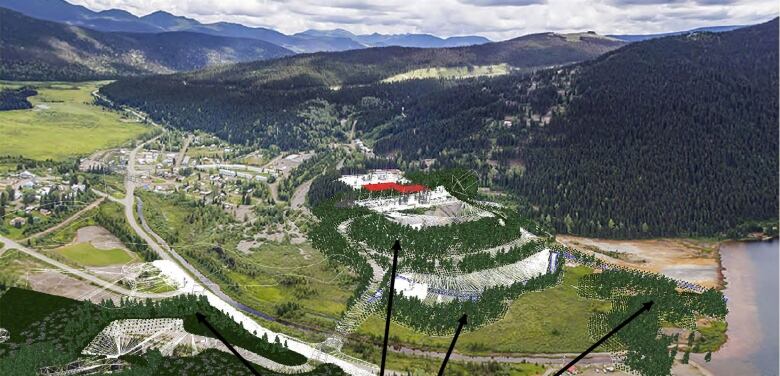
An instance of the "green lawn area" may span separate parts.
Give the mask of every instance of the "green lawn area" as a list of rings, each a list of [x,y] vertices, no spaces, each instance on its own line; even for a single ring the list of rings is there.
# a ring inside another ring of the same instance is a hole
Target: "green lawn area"
[[[22,84],[33,86],[39,94],[27,99],[34,105],[33,109],[7,111],[0,111],[0,150],[6,155],[21,155],[32,159],[43,160],[47,159],[62,160],[72,156],[89,154],[97,150],[118,146],[150,130],[150,127],[129,121],[116,112],[108,111],[92,104],[91,92],[97,88],[98,83],[28,83],[0,82],[0,88],[18,86]]]
[[[224,155],[224,148],[217,146],[213,147],[203,146],[192,146],[187,149],[186,155],[195,158],[200,158],[205,157],[216,158],[214,157],[222,158]]]
[[[56,252],[72,261],[85,266],[105,266],[119,264],[125,264],[139,259],[138,257],[131,253],[122,249],[117,249],[103,250],[96,248],[91,243],[79,243],[70,245],[57,249]]]
[[[456,345],[456,350],[462,353],[472,353],[476,354],[493,352],[514,353],[541,353],[580,352],[588,348],[593,342],[588,335],[587,326],[590,315],[595,312],[607,312],[611,306],[608,302],[580,297],[575,288],[582,276],[592,273],[588,267],[579,266],[574,268],[565,268],[563,283],[553,288],[522,295],[511,304],[505,316],[494,323],[475,330],[462,333]],[[392,323],[389,336],[397,341],[416,347],[425,347],[446,350],[451,340],[451,337],[432,337]],[[384,328],[384,319],[377,315],[373,315],[359,327],[358,333],[368,335],[376,340],[381,340]]]
[[[149,225],[155,232],[172,245],[175,245],[177,237],[175,235],[179,230],[183,230],[187,225],[186,218],[189,213],[188,207],[181,205],[177,205],[171,200],[165,199],[164,196],[147,191],[139,190],[136,194],[142,199],[145,217]]]
[[[88,226],[95,225],[94,217],[99,209],[97,207],[82,214],[79,218],[60,228],[46,235],[35,240],[33,244],[38,247],[54,248],[65,245],[73,241],[76,236],[78,229]]]
[[[469,363],[451,359],[447,363],[445,375],[465,376],[476,375],[528,376],[542,375],[546,368],[542,366],[530,363]],[[387,368],[397,371],[401,371],[410,375],[435,375],[440,368],[442,360],[438,358],[419,357],[393,352],[389,352],[387,356]],[[360,352],[354,352],[347,348],[347,353],[377,364],[381,363],[381,351],[378,347],[362,348]]]
[[[0,227],[2,227],[2,230],[0,230],[0,234],[2,234],[8,238],[16,240],[21,239],[25,237],[23,233],[24,229],[26,225],[19,228],[10,225],[10,221],[16,216],[7,216],[5,223],[0,224]]]
[[[352,278],[347,276],[344,268],[328,265],[323,255],[306,243],[301,245],[279,244],[265,244],[245,259],[249,263],[255,265],[260,272],[254,277],[232,272],[230,277],[242,286],[240,297],[242,302],[259,310],[274,315],[276,307],[287,302],[298,303],[302,317],[293,317],[293,321],[300,321],[325,327],[334,327],[341,314],[345,309],[353,287]]]
[[[93,174],[89,176],[90,185],[97,189],[114,197],[121,199],[125,197],[124,177],[123,175],[111,174],[107,175],[101,174]]]

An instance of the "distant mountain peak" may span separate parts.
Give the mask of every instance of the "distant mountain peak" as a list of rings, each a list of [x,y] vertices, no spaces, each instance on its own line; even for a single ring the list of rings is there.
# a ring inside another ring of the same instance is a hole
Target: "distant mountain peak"
[[[337,28],[335,29],[309,29],[304,31],[300,33],[295,34],[295,36],[316,37],[336,37],[353,39],[356,35],[344,29]]]

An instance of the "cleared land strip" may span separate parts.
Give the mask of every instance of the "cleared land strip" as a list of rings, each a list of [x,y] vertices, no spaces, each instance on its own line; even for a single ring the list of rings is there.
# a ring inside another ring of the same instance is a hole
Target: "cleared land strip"
[[[61,228],[69,224],[80,217],[84,213],[96,207],[104,201],[105,197],[100,197],[71,216],[58,224],[21,240],[21,242],[25,242],[32,239],[35,239],[48,234]]]
[[[456,352],[451,353],[451,359],[471,362],[482,363],[496,362],[505,363],[524,363],[551,364],[555,365],[560,364],[565,364],[566,360],[570,360],[580,355],[580,353],[539,354],[532,354],[521,356],[500,355],[500,354],[493,355],[477,356],[463,355]],[[390,351],[403,354],[417,356],[439,358],[443,358],[447,353],[421,350],[403,347],[399,348],[395,348],[391,346]],[[612,362],[612,353],[590,353],[578,363],[583,364],[607,364]]]

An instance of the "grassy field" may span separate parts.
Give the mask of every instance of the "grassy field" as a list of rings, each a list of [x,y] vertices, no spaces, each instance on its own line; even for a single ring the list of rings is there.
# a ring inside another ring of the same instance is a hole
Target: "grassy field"
[[[223,273],[240,287],[238,292],[228,290],[234,298],[251,307],[275,317],[280,316],[288,321],[330,329],[334,327],[354,289],[354,279],[348,273],[346,268],[340,265],[329,265],[323,255],[306,243],[300,245],[264,243],[249,253],[238,252],[236,248],[240,236],[235,228],[215,230],[213,225],[204,226],[201,220],[187,221],[193,211],[184,203],[176,202],[177,198],[141,191],[140,196],[144,203],[144,214],[151,228],[194,264],[199,265],[196,254],[203,258],[215,256],[212,247],[218,246],[241,267],[226,268]],[[214,262],[221,265],[225,261],[215,258]],[[227,213],[219,212],[219,217],[227,217]],[[225,283],[214,278],[214,282]]]
[[[511,68],[506,64],[499,64],[497,65],[477,66],[465,67],[467,66],[455,67],[442,67],[424,68],[416,69],[389,77],[383,80],[383,82],[395,82],[413,79],[425,79],[434,78],[457,79],[469,78],[483,76],[495,76],[508,74]]]
[[[39,95],[27,99],[36,107],[32,109],[0,112],[0,150],[2,154],[19,155],[32,159],[43,160],[47,159],[62,160],[72,156],[89,154],[97,150],[120,145],[150,130],[150,128],[123,118],[120,114],[105,110],[92,104],[91,92],[96,89],[98,83],[22,83],[35,87]],[[1,82],[0,87],[18,87],[21,83]]]
[[[26,286],[28,283],[26,279],[27,272],[33,269],[44,268],[48,267],[48,265],[15,249],[7,249],[0,254],[0,281],[9,285]]]
[[[78,229],[96,224],[93,218],[96,214],[99,208],[94,208],[82,214],[79,218],[60,228],[35,240],[34,245],[40,247],[44,247],[51,248],[65,245],[73,241],[76,236]]]
[[[504,317],[492,324],[473,331],[464,332],[459,338],[456,348],[460,353],[482,354],[494,352],[499,353],[542,353],[581,352],[593,343],[587,332],[588,319],[593,312],[607,312],[611,305],[607,302],[583,298],[578,295],[575,287],[582,276],[592,273],[589,268],[580,266],[573,268],[565,268],[563,284],[542,291],[524,294],[512,303]],[[390,331],[391,338],[397,342],[420,348],[425,347],[441,350],[447,350],[451,337],[432,337],[392,323]],[[375,314],[360,326],[357,332],[381,341],[384,328],[384,319]]]
[[[445,375],[465,376],[472,375],[530,376],[542,375],[546,368],[542,366],[530,363],[492,363],[482,364],[468,363],[451,359],[447,364]],[[401,371],[411,375],[433,375],[437,373],[441,365],[442,360],[438,358],[419,357],[391,352],[387,356],[387,368],[397,371]],[[362,348],[358,351],[347,348],[347,353],[377,364],[381,363],[381,352],[378,347]]]
[[[346,269],[339,266],[329,265],[325,262],[325,257],[307,243],[302,245],[276,244],[264,244],[245,259],[261,271],[254,278],[233,272],[230,277],[242,285],[241,296],[242,302],[262,311],[274,314],[277,307],[285,303],[293,302],[299,305],[301,317],[291,317],[297,321],[312,323],[324,327],[334,327],[336,321],[346,307],[346,303],[351,295],[353,279],[346,275]]]
[[[87,266],[104,266],[120,264],[125,264],[139,259],[137,256],[127,251],[118,248],[107,250],[103,250],[96,248],[91,243],[77,243],[75,244],[66,246],[56,250],[59,254],[79,264]]]

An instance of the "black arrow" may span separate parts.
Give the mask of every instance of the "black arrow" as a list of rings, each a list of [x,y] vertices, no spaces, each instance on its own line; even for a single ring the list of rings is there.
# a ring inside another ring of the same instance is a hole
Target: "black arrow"
[[[467,324],[467,316],[465,313],[458,321],[459,323],[450,346],[445,356],[442,364],[438,373],[438,376],[443,376],[446,365],[452,352],[454,348],[459,335],[461,331],[463,326]]]
[[[205,315],[197,311],[196,316],[198,321],[203,324],[225,345],[234,355],[238,357],[241,362],[251,371],[254,376],[260,376],[260,373],[255,369],[253,365],[239,354],[236,350],[206,319]]]
[[[643,307],[621,323],[613,329],[598,341],[556,373],[554,376],[560,376],[568,369],[595,349],[600,345],[641,314],[645,312],[650,310],[653,304],[653,301],[648,301],[650,302],[642,303]]]
[[[393,252],[393,258],[391,270],[388,302],[385,328],[380,370],[380,376],[384,376],[388,343],[388,339],[391,317],[392,305],[394,293],[394,282],[396,273],[398,254],[401,248],[399,240],[396,240],[392,248]]]

